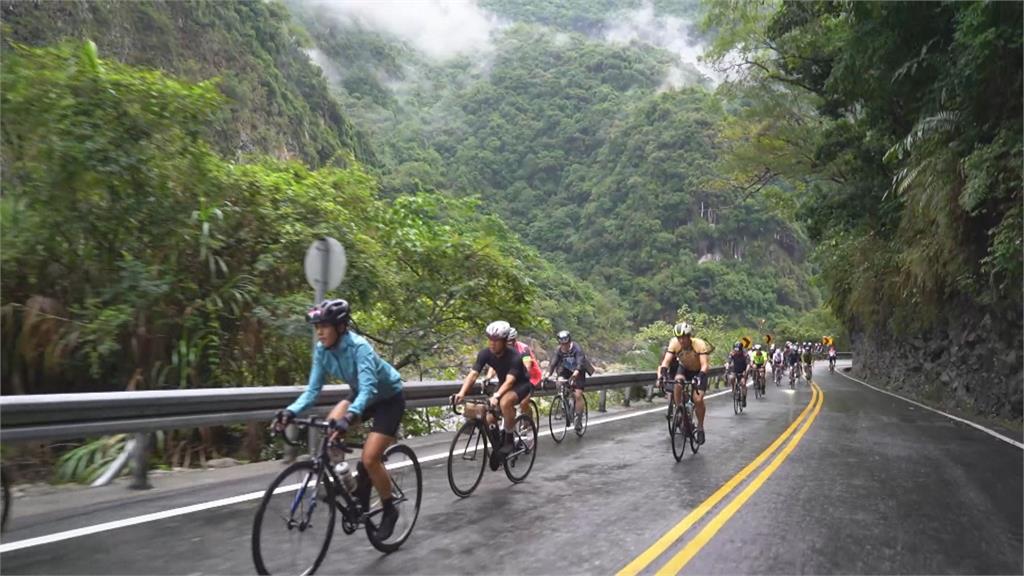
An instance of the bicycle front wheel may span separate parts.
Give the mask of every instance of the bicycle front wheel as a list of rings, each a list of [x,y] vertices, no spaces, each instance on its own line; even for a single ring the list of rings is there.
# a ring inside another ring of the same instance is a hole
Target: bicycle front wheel
[[[669,402],[668,406],[667,417],[668,431],[670,438],[674,435],[675,431],[674,412],[674,403],[673,396],[669,394]]]
[[[670,421],[673,432],[671,438],[673,456],[677,462],[681,461],[686,449],[687,435],[683,418],[683,409],[676,408]]]
[[[257,574],[287,574],[310,575],[319,567],[327,552],[335,526],[336,506],[334,487],[325,471],[311,461],[293,463],[279,474],[264,494],[254,519],[252,535],[252,552]]]
[[[741,391],[738,384],[733,383],[733,402],[734,412],[736,415],[740,414],[742,410],[741,399]]]
[[[481,480],[488,457],[488,448],[483,426],[474,421],[467,421],[462,426],[453,439],[450,449],[447,469],[449,484],[453,492],[460,497],[469,496],[475,489]]]
[[[529,417],[521,415],[516,419],[513,434],[513,451],[503,462],[506,475],[514,484],[524,481],[532,469],[537,454],[537,431],[535,423]]]
[[[568,422],[568,415],[566,411],[566,404],[564,398],[560,395],[553,398],[549,409],[549,427],[552,438],[556,443],[560,443],[566,435]]]
[[[697,441],[695,433],[696,431],[696,427],[695,414],[692,409],[688,408],[686,410],[685,423],[686,428],[691,450],[692,453],[696,454],[699,449],[700,445]]]
[[[374,547],[382,552],[389,553],[398,549],[410,535],[417,520],[421,502],[422,488],[422,471],[416,455],[410,447],[402,444],[394,444],[387,449],[382,458],[391,482],[391,493],[395,507],[399,515],[392,534],[384,540],[378,537],[377,528],[380,518],[381,508],[371,509],[366,524],[366,531],[369,540]],[[373,502],[381,497],[375,488],[369,501]]]

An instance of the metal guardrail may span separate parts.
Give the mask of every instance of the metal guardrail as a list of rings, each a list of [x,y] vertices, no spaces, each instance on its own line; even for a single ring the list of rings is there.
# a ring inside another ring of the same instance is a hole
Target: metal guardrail
[[[62,439],[119,433],[152,431],[270,420],[276,411],[288,405],[301,393],[302,388],[295,386],[260,387],[12,396],[0,397],[0,442],[11,442]],[[412,381],[403,384],[408,407],[445,406],[451,395],[459,390],[462,382],[448,381]],[[656,372],[627,373],[591,376],[587,381],[589,390],[603,390],[650,384],[656,379]],[[326,412],[349,393],[349,387],[345,385],[330,385],[323,388],[312,410]],[[712,368],[711,377],[721,377],[723,368]],[[543,390],[540,395],[552,394],[552,390]]]

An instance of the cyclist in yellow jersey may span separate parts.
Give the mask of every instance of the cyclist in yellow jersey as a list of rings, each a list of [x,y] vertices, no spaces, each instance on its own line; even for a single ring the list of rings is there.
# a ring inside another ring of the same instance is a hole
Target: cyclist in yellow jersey
[[[694,337],[694,328],[686,322],[680,322],[674,326],[674,336],[670,341],[660,366],[659,374],[668,371],[673,361],[678,361],[678,366],[674,375],[675,384],[673,392],[673,401],[677,404],[681,403],[682,383],[687,379],[694,378],[692,389],[692,398],[698,420],[698,426],[695,434],[697,442],[702,445],[705,441],[704,424],[706,410],[704,398],[708,385],[709,360],[708,356],[715,348],[706,341]]]

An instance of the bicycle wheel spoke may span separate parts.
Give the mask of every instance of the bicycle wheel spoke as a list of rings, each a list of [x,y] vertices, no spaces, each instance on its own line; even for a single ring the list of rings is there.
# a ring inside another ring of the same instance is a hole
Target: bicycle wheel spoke
[[[258,572],[273,574],[304,574],[315,570],[325,555],[333,531],[336,508],[324,500],[333,499],[333,490],[321,482],[325,477],[316,470],[312,462],[303,462],[291,466],[281,473],[265,494],[254,522],[252,539],[253,555]]]

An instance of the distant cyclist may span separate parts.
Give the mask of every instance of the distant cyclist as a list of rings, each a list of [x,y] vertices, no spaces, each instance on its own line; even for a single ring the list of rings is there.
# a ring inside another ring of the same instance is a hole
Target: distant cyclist
[[[828,359],[830,372],[834,370],[837,358],[837,353],[836,349],[834,345],[829,345],[828,350]]]
[[[769,358],[768,354],[763,350],[762,346],[759,344],[754,346],[754,351],[750,358],[753,365],[753,368],[755,375],[763,381],[766,377],[766,368]]]
[[[387,362],[380,358],[365,339],[349,328],[351,313],[347,300],[326,300],[307,312],[307,322],[315,325],[317,338],[307,387],[300,397],[277,415],[273,426],[280,431],[298,414],[311,407],[320,393],[328,374],[339,378],[349,385],[351,392],[331,410],[328,419],[334,422],[333,439],[345,435],[349,428],[369,419],[374,421],[365,442],[358,468],[356,495],[364,509],[368,509],[371,482],[381,497],[383,512],[376,536],[383,541],[390,537],[399,515],[391,490],[391,480],[382,461],[383,451],[394,442],[405,410],[405,402],[400,374]]]
[[[595,371],[578,343],[572,340],[571,332],[562,329],[557,335],[559,345],[553,353],[547,376],[550,378],[557,370],[558,377],[569,380],[574,389],[574,425],[579,429],[582,425],[582,411],[578,409],[583,400],[583,396],[587,376]]]
[[[698,443],[702,444],[706,441],[704,427],[706,409],[704,398],[708,385],[708,374],[710,369],[708,356],[715,349],[711,344],[699,338],[694,337],[695,332],[692,326],[684,321],[674,325],[674,336],[670,341],[660,365],[659,374],[668,373],[671,365],[676,361],[677,367],[674,376],[673,402],[679,405],[682,401],[682,383],[688,379],[693,379],[692,398],[698,420],[698,425],[695,436]]]
[[[784,355],[781,348],[775,348],[771,357],[773,376],[776,382],[780,382],[782,373],[784,360]]]
[[[749,358],[741,343],[737,341],[734,345],[727,362],[727,370],[738,382],[742,387],[742,405],[746,408],[747,384],[747,379],[749,372]]]
[[[812,349],[810,345],[805,346],[801,355],[801,359],[804,365],[805,377],[809,384],[811,380],[811,371],[813,359]]]

